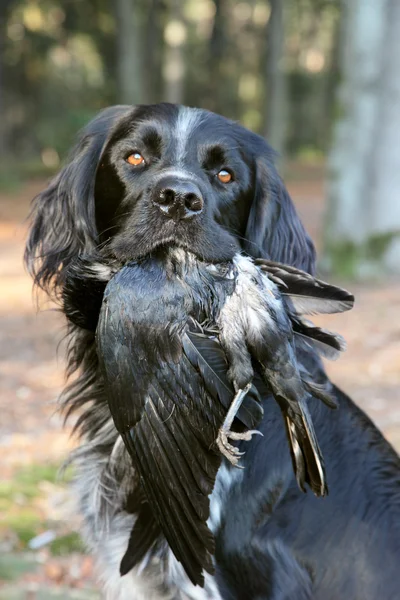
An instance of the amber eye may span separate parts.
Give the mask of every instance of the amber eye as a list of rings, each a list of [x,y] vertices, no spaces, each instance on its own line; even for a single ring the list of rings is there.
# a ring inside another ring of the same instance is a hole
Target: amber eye
[[[134,152],[126,158],[126,161],[130,164],[134,166],[138,166],[145,163],[143,156],[139,153],[138,152]]]
[[[223,169],[218,173],[217,178],[223,183],[228,183],[232,180],[232,176],[227,170]]]

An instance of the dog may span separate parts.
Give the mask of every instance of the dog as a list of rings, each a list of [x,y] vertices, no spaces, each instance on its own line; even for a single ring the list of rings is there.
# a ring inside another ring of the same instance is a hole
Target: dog
[[[76,428],[82,443],[72,456],[76,466],[76,491],[84,521],[84,539],[95,556],[107,599],[160,600],[166,598],[203,600],[393,600],[400,596],[400,460],[367,416],[336,386],[333,391],[340,408],[333,412],[317,401],[308,404],[325,461],[330,494],[325,498],[315,498],[310,492],[303,494],[297,487],[280,412],[265,390],[263,403],[264,417],[259,428],[265,436],[248,443],[240,471],[226,463],[220,467],[210,501],[209,525],[216,538],[215,576],[206,575],[204,588],[192,584],[164,541],[156,544],[139,565],[122,578],[118,570],[140,505],[144,509],[135,473],[110,415],[96,355],[95,333],[102,295],[86,293],[85,282],[76,290],[72,307],[61,303],[65,311],[78,317],[70,319],[69,372],[78,375],[61,396],[66,418],[77,412]],[[103,111],[85,127],[64,168],[34,201],[31,229],[24,258],[37,286],[59,301],[68,283],[69,268],[78,257],[110,255],[120,262],[146,257],[161,247],[185,248],[207,263],[223,261],[233,250],[291,265],[314,274],[316,257],[314,246],[303,226],[286,189],[274,166],[274,153],[264,139],[226,118],[203,110],[163,103],[149,106],[114,106]],[[311,350],[301,358],[316,382],[326,383],[327,378],[319,359]],[[97,280],[108,276],[93,266]],[[80,323],[79,312],[87,314]]]

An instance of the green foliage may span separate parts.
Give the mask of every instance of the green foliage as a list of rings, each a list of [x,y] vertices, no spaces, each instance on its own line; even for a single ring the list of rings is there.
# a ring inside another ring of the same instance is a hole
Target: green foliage
[[[361,258],[361,255],[358,247],[353,243],[349,241],[346,241],[335,244],[331,244],[328,249],[328,254],[331,267],[330,270],[335,274],[347,279],[354,279],[357,271],[357,266]]]
[[[18,470],[14,475],[12,481],[8,481],[0,482],[0,501],[11,503],[19,499],[20,503],[25,499],[32,499],[40,495],[39,483],[43,481],[56,482],[59,465],[43,464],[41,465],[31,465]]]
[[[25,506],[20,506],[17,510],[9,511],[4,520],[4,524],[8,526],[17,535],[22,546],[25,547],[31,539],[40,533],[42,529],[42,523],[40,515],[38,512]]]
[[[9,581],[17,579],[25,573],[33,571],[37,569],[37,562],[31,557],[27,557],[19,555],[7,554],[2,554],[0,557],[0,580]],[[0,597],[4,599],[8,597],[0,593]]]
[[[47,178],[53,175],[58,167],[54,166],[47,166],[40,160],[40,156],[37,156],[30,159],[26,158],[23,160],[7,160],[0,164],[0,192],[12,193],[18,193],[25,180],[40,179]]]
[[[9,193],[17,193],[20,189],[22,182],[22,177],[21,172],[19,168],[11,168],[7,169],[3,164],[0,168],[0,190]]]
[[[64,157],[74,143],[79,130],[86,125],[89,120],[95,115],[96,110],[84,109],[75,109],[67,110],[61,120],[59,115],[43,116],[38,123],[36,127],[36,133],[37,141],[41,148],[51,148],[55,150],[60,157]]]
[[[49,464],[33,464],[17,471],[11,481],[0,482],[0,510],[1,520],[0,535],[3,530],[11,530],[17,535],[20,548],[25,548],[30,539],[52,526],[40,507],[40,501],[44,494],[42,483],[47,482],[58,485],[69,482],[73,476],[73,469],[69,468],[60,476],[59,465]],[[55,553],[61,554],[65,548],[77,549],[82,547],[75,534],[67,534],[59,539],[55,540]]]
[[[383,275],[382,265],[385,255],[394,239],[400,235],[392,232],[373,236],[363,243],[358,245],[351,241],[347,240],[343,240],[336,242],[331,241],[327,249],[327,255],[330,265],[330,271],[342,277],[349,279],[356,279],[362,277],[364,272],[369,276],[379,277]]]
[[[59,469],[59,465],[47,464],[34,464],[23,468],[16,472],[14,479],[17,485],[34,485],[44,480],[55,483]]]
[[[392,242],[399,235],[392,232],[388,232],[383,234],[371,236],[366,246],[366,256],[372,260],[381,261],[388,250]]]
[[[68,555],[74,552],[81,553],[85,553],[85,547],[79,534],[75,532],[72,532],[65,535],[56,538],[49,546],[51,554],[55,556],[63,556]]]

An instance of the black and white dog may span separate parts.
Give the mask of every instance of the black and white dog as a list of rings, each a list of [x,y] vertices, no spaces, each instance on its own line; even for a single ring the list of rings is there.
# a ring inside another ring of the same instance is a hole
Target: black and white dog
[[[71,325],[69,371],[79,374],[62,396],[66,416],[77,411],[76,429],[81,437],[81,447],[74,453],[77,466],[77,490],[85,523],[85,539],[96,557],[107,598],[122,600],[198,599],[255,600],[393,600],[400,597],[400,464],[396,454],[365,415],[340,390],[335,391],[340,408],[333,412],[317,401],[309,406],[326,465],[330,494],[324,499],[301,493],[296,484],[282,420],[277,405],[266,398],[261,426],[264,437],[252,440],[242,460],[243,471],[224,464],[220,469],[211,499],[210,526],[216,537],[216,577],[207,576],[204,589],[193,586],[165,544],[160,543],[124,578],[118,572],[141,499],[136,492],[138,483],[123,444],[113,425],[98,368],[94,334],[100,303],[86,294],[84,281],[74,300],[90,313],[92,328]],[[120,262],[147,256],[162,246],[185,248],[207,262],[218,262],[231,255],[233,248],[255,257],[267,257],[314,273],[316,252],[297,215],[290,198],[273,165],[273,152],[261,137],[220,116],[201,110],[166,104],[147,106],[117,106],[104,110],[85,129],[66,166],[35,201],[31,232],[25,257],[37,285],[59,298],[63,294],[69,267],[77,257],[110,254]],[[327,380],[318,359],[311,353],[302,359],[317,381]]]

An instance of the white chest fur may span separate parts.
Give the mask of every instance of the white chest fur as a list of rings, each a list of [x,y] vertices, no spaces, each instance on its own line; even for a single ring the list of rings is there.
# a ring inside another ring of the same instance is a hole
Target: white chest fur
[[[86,454],[84,463],[78,466],[79,474],[77,486],[85,521],[84,537],[97,561],[99,575],[107,600],[222,600],[214,578],[206,573],[204,589],[193,585],[170,550],[165,547],[162,552],[162,556],[146,556],[140,564],[122,578],[119,573],[119,565],[127,547],[135,516],[116,509],[120,501],[116,494],[114,499],[109,497],[106,510],[108,514],[100,516],[98,501],[99,491],[97,482],[100,478],[104,466],[96,455],[90,456]],[[208,523],[211,530],[215,533],[220,524],[227,495],[232,487],[242,476],[242,471],[223,464],[219,470],[213,492],[210,498],[210,515]]]

